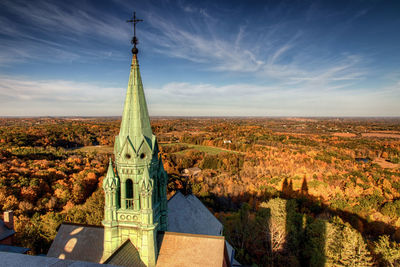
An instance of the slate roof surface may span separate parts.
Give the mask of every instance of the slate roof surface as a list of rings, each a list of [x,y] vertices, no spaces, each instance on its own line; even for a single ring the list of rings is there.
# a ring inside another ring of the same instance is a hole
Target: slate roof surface
[[[230,260],[232,263],[234,260],[234,256],[235,252],[233,248],[229,243],[230,242],[225,241],[227,250],[227,253]]]
[[[218,220],[205,206],[196,196],[192,194],[185,196],[178,191],[168,202],[168,231],[174,232],[196,234],[222,236],[223,226]],[[226,241],[227,253],[230,261],[234,262],[234,256],[235,252],[232,246]]]
[[[220,267],[227,266],[226,261],[224,261],[225,249],[225,241],[223,236],[211,236],[190,234],[169,232],[159,234],[158,238],[161,245],[156,266],[170,267],[177,266],[182,267],[189,266],[194,267],[198,266],[200,267],[209,266],[211,267],[216,266]]]
[[[6,225],[5,227],[4,221],[0,219],[0,240],[2,240],[6,238],[15,234],[15,231],[13,229],[9,229]]]
[[[96,262],[100,262],[103,254],[103,249],[104,231],[103,227],[83,225],[62,223],[56,236],[48,252],[47,256],[62,259],[78,260],[83,261]]]
[[[223,225],[218,220],[202,203],[197,197],[191,194],[186,196],[179,192],[177,192],[168,202],[168,231],[174,232],[221,236]]]
[[[98,267],[113,266],[111,265],[101,265],[97,263],[93,263],[80,261],[68,260],[64,260],[50,257],[38,256],[34,256],[21,254],[4,252],[0,252],[0,265],[10,267],[45,267],[49,266],[56,267],[95,267],[100,266]]]
[[[0,244],[0,252],[8,252],[24,254],[31,250],[28,248],[21,247],[8,245],[4,245]]]
[[[157,266],[178,266],[182,267],[187,266],[224,266],[224,259],[225,241],[223,236],[219,236],[199,235],[183,233],[165,232],[158,235],[158,239],[159,253],[157,261]],[[103,251],[103,241],[104,229],[101,227],[85,226],[69,224],[62,224],[59,229],[58,233],[47,255],[47,259],[55,259],[59,260],[63,259],[95,262],[100,262]],[[106,264],[121,266],[143,266],[136,247],[128,240],[106,260]],[[67,261],[62,261],[56,264],[63,266],[69,266]],[[36,263],[31,266],[38,266],[42,264]],[[71,265],[74,266],[87,266],[85,265]],[[20,265],[10,265],[14,267]],[[49,265],[53,264],[51,261]]]
[[[119,249],[116,250],[105,262],[105,263],[110,264],[121,266],[132,267],[146,267],[146,265],[141,261],[139,253],[135,246],[134,246],[130,240],[128,240],[122,244]]]

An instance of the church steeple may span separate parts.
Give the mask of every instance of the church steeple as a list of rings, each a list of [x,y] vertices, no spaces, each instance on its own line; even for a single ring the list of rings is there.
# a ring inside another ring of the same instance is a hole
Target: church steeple
[[[121,146],[124,139],[128,136],[134,147],[138,147],[143,139],[151,146],[152,146],[153,133],[152,133],[148,111],[141,78],[138,63],[137,54],[133,54],[128,86],[127,90],[119,135],[119,145]]]
[[[106,203],[105,207],[104,232],[104,245],[103,260],[105,260],[125,242],[129,240],[138,251],[142,262],[147,266],[155,266],[158,252],[156,239],[158,231],[167,231],[167,200],[166,195],[167,175],[162,166],[156,138],[152,131],[137,58],[138,50],[136,46],[138,42],[135,34],[132,40],[133,48],[132,62],[119,135],[115,139],[114,149],[115,163],[115,173],[111,160],[107,175],[103,182]],[[134,14],[133,19],[127,22],[134,22],[134,28],[139,21]]]

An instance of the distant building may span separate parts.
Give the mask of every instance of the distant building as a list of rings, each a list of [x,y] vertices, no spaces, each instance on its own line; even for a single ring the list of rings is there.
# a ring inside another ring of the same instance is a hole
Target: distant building
[[[224,144],[231,144],[233,142],[230,140],[224,140],[224,142],[223,140]]]
[[[194,167],[185,169],[181,172],[181,176],[188,177],[192,176],[192,177],[196,176],[201,173],[201,169],[197,167]]]
[[[16,232],[14,230],[14,224],[13,211],[5,211],[3,214],[3,220],[0,219],[0,252],[8,252],[24,254],[27,253],[30,249],[28,248],[13,246],[13,238]]]
[[[3,220],[0,219],[0,244],[5,245],[12,245],[13,243],[13,236],[15,235],[14,226],[13,211],[5,211],[3,214]]]

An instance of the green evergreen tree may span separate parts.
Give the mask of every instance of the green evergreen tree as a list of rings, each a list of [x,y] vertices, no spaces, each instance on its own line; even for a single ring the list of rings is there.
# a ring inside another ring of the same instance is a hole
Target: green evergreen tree
[[[380,258],[382,263],[386,266],[392,266],[390,267],[399,266],[400,264],[400,244],[389,240],[389,236],[385,235],[381,236],[377,242],[374,242],[375,247],[374,251]]]
[[[354,267],[359,266],[372,266],[372,259],[361,234],[354,229],[347,225],[346,225],[342,231],[343,241],[342,243],[340,263],[344,266],[350,266]]]
[[[326,259],[326,266],[342,266],[340,263],[341,255],[343,244],[343,226],[341,223],[333,222],[327,222],[326,224],[325,243],[325,250],[324,248]]]
[[[318,219],[310,223],[306,228],[306,235],[305,233],[306,242],[303,255],[307,260],[310,266],[364,266],[372,266],[373,262],[370,253],[367,248],[367,246],[360,233],[348,224],[343,222],[339,217],[334,217],[333,219],[329,220]]]

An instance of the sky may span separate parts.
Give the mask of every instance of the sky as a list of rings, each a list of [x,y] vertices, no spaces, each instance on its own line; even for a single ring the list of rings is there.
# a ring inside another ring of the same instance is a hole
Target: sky
[[[133,29],[131,24],[126,22],[136,10],[137,17],[145,20],[137,25],[140,68],[150,115],[155,116],[314,116],[400,116],[400,1],[351,0],[289,1],[169,1],[165,0],[151,1],[97,0],[61,1],[1,0],[0,8],[0,116],[121,116],[129,75]]]

